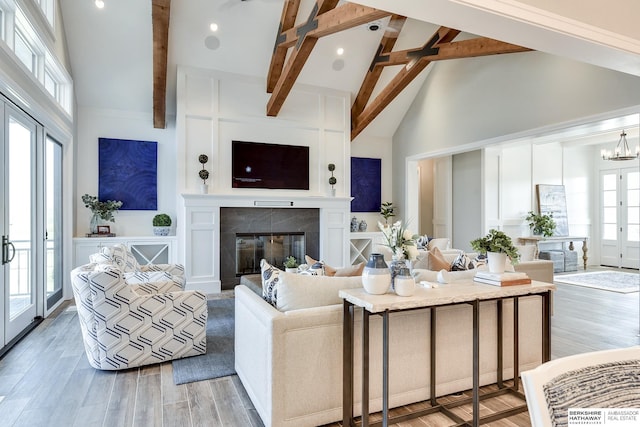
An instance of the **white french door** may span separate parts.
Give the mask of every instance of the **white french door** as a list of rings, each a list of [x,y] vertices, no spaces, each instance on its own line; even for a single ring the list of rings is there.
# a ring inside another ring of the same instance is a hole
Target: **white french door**
[[[601,264],[608,266],[639,269],[640,265],[640,171],[638,166],[600,172],[601,232]]]
[[[1,162],[3,173],[0,178],[2,190],[0,194],[2,202],[0,231],[2,235],[2,264],[0,277],[2,278],[2,298],[3,345],[15,338],[33,322],[37,312],[36,261],[37,257],[36,244],[36,161],[37,124],[30,117],[6,104],[0,106],[3,110],[3,130]]]

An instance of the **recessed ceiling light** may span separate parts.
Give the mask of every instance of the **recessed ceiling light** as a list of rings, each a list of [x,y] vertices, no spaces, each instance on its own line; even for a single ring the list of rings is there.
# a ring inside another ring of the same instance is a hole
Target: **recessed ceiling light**
[[[211,23],[209,27],[212,32],[216,32],[218,29],[218,25],[215,23]]]
[[[105,5],[103,0],[95,0],[95,6],[100,9],[104,8]]]
[[[337,55],[343,55],[344,51],[345,50],[341,47],[337,49]]]
[[[215,50],[219,48],[220,44],[220,40],[215,36],[214,35],[210,35],[205,38],[204,43],[207,48],[211,50]]]

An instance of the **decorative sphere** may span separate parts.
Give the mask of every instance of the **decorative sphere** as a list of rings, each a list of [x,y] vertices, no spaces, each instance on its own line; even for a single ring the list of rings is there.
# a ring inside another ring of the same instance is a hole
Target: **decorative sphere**
[[[208,162],[208,156],[204,154],[200,154],[198,158],[199,162],[204,165],[204,164]]]
[[[204,180],[208,179],[209,177],[209,173],[208,171],[203,169],[199,171],[199,177]]]

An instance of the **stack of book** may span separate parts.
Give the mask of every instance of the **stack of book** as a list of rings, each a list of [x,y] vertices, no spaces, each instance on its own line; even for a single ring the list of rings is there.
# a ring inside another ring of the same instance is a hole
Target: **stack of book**
[[[531,283],[531,279],[523,272],[515,272],[493,273],[486,271],[478,271],[474,277],[475,282],[497,286],[526,285]]]

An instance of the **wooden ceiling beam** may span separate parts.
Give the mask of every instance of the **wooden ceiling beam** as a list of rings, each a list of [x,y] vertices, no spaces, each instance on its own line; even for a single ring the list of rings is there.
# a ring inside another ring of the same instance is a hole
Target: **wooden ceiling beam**
[[[367,72],[351,109],[351,117],[357,117],[364,109],[370,98],[383,70],[383,67],[375,67],[377,59],[391,52],[395,44],[407,18],[399,15],[392,15],[389,25],[384,34],[378,47],[377,52]]]
[[[166,127],[166,96],[167,74],[168,38],[169,33],[170,7],[171,0],[152,0],[153,63],[153,120],[154,128],[163,129]]]
[[[283,33],[294,27],[301,0],[288,0],[284,4],[279,27],[269,68],[267,79],[267,92],[272,93],[281,74],[284,67],[287,52],[288,48],[282,44],[283,38],[284,37]]]
[[[392,13],[352,3],[347,3],[318,16],[317,23],[317,28],[305,33],[305,36],[319,38],[352,28],[375,20],[384,18],[391,15]],[[304,24],[287,30],[279,34],[281,39],[280,46],[288,48],[293,46],[298,42],[299,36],[298,31]]]
[[[423,58],[433,61],[468,58],[501,54],[524,52],[531,51],[531,49],[516,45],[488,38],[481,37],[462,41],[445,43],[441,43],[434,47],[438,47],[438,52],[426,56]],[[412,54],[420,51],[418,48],[389,53],[383,60],[378,61],[375,65],[380,67],[409,64],[412,60]]]
[[[267,92],[273,93],[267,104],[267,116],[277,116],[282,106],[304,66],[313,49],[318,38],[332,34],[390,15],[390,13],[352,3],[348,3],[337,8],[338,0],[318,0],[306,22],[279,34],[277,38],[275,51],[284,52],[283,61],[286,54],[286,49],[294,48],[286,64],[279,74],[275,85],[272,78],[277,74],[275,65],[273,74],[268,77]],[[272,57],[272,64],[278,61]]]
[[[421,73],[431,62],[427,57],[429,53],[440,48],[437,47],[442,42],[448,42],[454,38],[459,34],[458,30],[441,27],[423,47],[420,52],[425,54],[419,57],[415,49],[411,64],[404,67],[364,110],[356,117],[352,117],[352,121],[351,140],[353,141],[395,98],[399,94]]]

